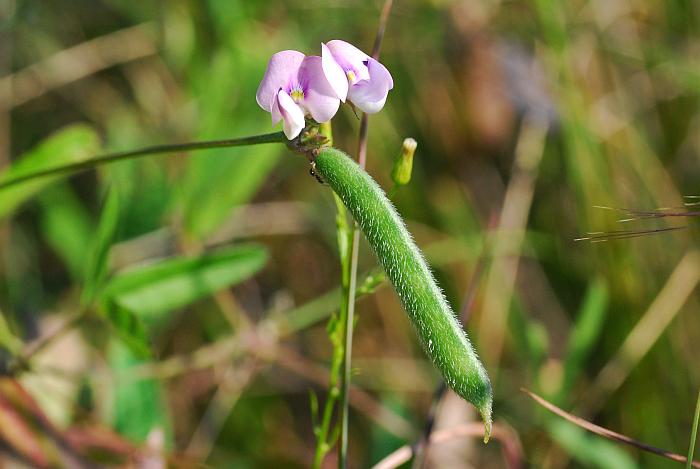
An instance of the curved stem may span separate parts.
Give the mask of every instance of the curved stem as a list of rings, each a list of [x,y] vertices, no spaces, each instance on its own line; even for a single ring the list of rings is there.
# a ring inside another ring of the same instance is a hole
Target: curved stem
[[[98,156],[82,161],[61,166],[23,174],[0,181],[0,190],[32,180],[44,177],[74,174],[95,167],[115,162],[149,155],[180,152],[218,148],[223,148],[270,143],[286,143],[287,139],[281,131],[268,134],[258,135],[234,139],[219,140],[173,144],[156,145],[133,150],[111,153]]]

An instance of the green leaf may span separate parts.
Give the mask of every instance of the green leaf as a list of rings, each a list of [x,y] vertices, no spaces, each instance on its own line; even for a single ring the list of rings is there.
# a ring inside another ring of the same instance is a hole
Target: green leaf
[[[255,147],[211,150],[205,154],[193,155],[189,158],[181,186],[182,200],[177,210],[182,212],[183,225],[187,233],[199,239],[205,238],[230,216],[231,210],[236,206],[246,202],[258,191],[283,153],[277,145]],[[266,52],[242,47],[237,41],[230,43],[223,42],[211,52],[206,66],[192,69],[193,95],[198,97],[200,111],[196,139],[208,139],[220,135],[230,134],[232,122],[235,122],[236,133],[245,134],[269,130],[269,123],[259,119],[247,120],[239,117],[260,112],[254,100],[247,97],[253,96],[268,57]],[[224,8],[230,14],[237,15],[248,9],[250,2],[237,2],[246,7],[237,8],[226,2]],[[230,87],[230,76],[237,76],[238,87]]]
[[[85,268],[85,284],[81,301],[83,305],[90,305],[96,298],[100,289],[103,285],[108,271],[108,257],[110,248],[116,236],[116,232],[119,225],[120,205],[119,195],[114,187],[108,190],[105,200],[100,220]]]
[[[170,441],[172,432],[169,415],[163,397],[163,391],[159,383],[154,379],[126,381],[122,383],[118,382],[114,394],[112,422],[115,429],[121,434],[134,441],[143,442],[152,430],[159,429],[165,432],[166,441]],[[117,341],[112,341],[109,357],[112,368],[117,371],[126,369],[144,362]]]
[[[586,467],[605,469],[633,469],[637,467],[633,459],[621,448],[614,443],[606,440],[596,435],[591,435],[584,430],[570,423],[557,418],[551,418],[546,426],[547,430],[551,437],[575,459]]]
[[[112,302],[137,314],[147,322],[156,321],[166,313],[185,306],[220,290],[245,280],[259,271],[264,265],[267,259],[267,251],[263,246],[251,244],[233,247],[208,253],[195,257],[180,257],[174,258],[126,272],[114,278],[104,291],[103,300]]]
[[[10,352],[14,354],[19,353],[22,347],[22,342],[12,331],[6,319],[5,314],[0,311],[0,347],[5,349]]]
[[[42,209],[40,219],[41,231],[46,241],[52,248],[65,264],[72,278],[77,281],[82,281],[85,273],[85,246],[88,246],[95,231],[95,227],[87,210],[72,190],[65,184],[60,184],[55,187],[45,191],[40,195],[39,200]]]
[[[609,294],[607,285],[603,279],[597,278],[590,283],[581,307],[576,324],[571,333],[564,361],[564,378],[559,396],[561,398],[568,393],[575,381],[576,377],[580,374],[602,331],[609,302]]]
[[[151,355],[149,345],[149,339],[144,325],[141,319],[131,311],[115,303],[106,303],[104,310],[104,314],[122,341],[130,350],[135,357],[142,358],[149,358]]]
[[[116,237],[120,219],[120,197],[115,187],[111,187],[106,194],[104,205],[95,237],[90,250],[90,254],[85,265],[85,283],[81,300],[83,307],[90,307],[98,296],[105,282],[109,268],[109,251]],[[142,321],[129,309],[113,302],[105,302],[101,311],[122,341],[136,357],[146,358],[150,356],[148,337]]]
[[[46,139],[21,157],[6,171],[0,177],[0,181],[39,171],[85,160],[99,151],[99,140],[97,134],[92,128],[85,125],[72,125],[61,130]],[[0,219],[12,214],[21,204],[32,197],[53,182],[66,176],[51,176],[28,182],[19,186],[10,188],[0,191]]]
[[[186,197],[184,201],[184,223],[188,232],[200,238],[204,238],[218,227],[229,217],[233,208],[249,200],[257,191],[274,165],[278,161],[280,153],[276,145],[256,148],[240,148],[209,151],[206,155],[197,155],[189,160],[188,177],[184,185]]]

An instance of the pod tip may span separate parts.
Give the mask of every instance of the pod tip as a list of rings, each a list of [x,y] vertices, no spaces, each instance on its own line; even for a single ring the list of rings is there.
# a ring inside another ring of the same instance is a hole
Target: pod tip
[[[487,444],[490,438],[492,429],[492,411],[491,400],[489,402],[478,409],[480,413],[484,424],[484,443]]]

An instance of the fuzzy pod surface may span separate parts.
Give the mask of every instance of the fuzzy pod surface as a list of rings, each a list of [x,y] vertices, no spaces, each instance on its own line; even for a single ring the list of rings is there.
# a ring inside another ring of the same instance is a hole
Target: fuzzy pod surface
[[[357,222],[386,272],[403,304],[425,351],[443,376],[447,384],[460,396],[473,404],[480,412],[485,425],[485,442],[489,437],[492,420],[492,387],[487,374],[465,332],[435,280],[421,252],[413,240],[402,219],[379,185],[345,153],[333,148],[322,148],[315,159],[315,172],[338,194]]]

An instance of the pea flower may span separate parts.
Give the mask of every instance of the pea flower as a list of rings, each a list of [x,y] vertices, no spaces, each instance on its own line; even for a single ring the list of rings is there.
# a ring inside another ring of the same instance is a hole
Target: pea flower
[[[331,86],[340,100],[344,102],[348,100],[361,110],[367,113],[375,113],[383,109],[389,90],[393,89],[393,80],[388,70],[379,62],[351,44],[341,40],[332,40],[326,44],[322,44],[322,60],[323,70]]]
[[[340,100],[326,78],[323,71],[322,58],[318,56],[306,56],[300,52],[292,50],[286,50],[274,54],[270,60],[265,74],[259,86],[256,96],[257,103],[265,110],[271,113],[273,126],[282,120],[285,134],[290,141],[298,136],[305,127],[305,118],[308,114],[319,123],[328,121],[334,116],[340,106]]]

